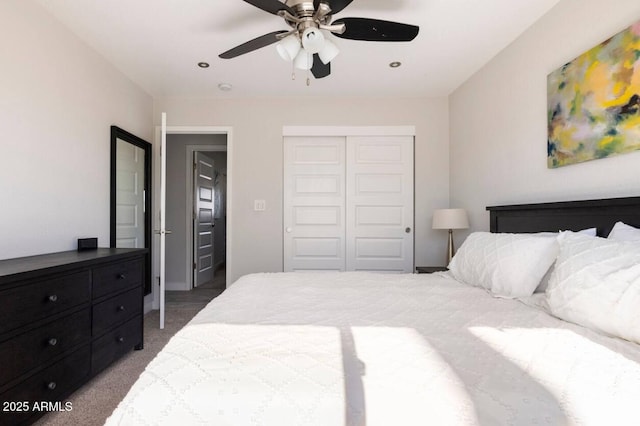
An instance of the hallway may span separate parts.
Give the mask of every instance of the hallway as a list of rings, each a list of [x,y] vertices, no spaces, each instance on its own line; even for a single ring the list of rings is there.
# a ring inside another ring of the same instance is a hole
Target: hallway
[[[166,291],[166,307],[175,309],[188,308],[194,308],[198,307],[202,308],[212,300],[223,292],[225,288],[226,274],[226,270],[223,268],[218,270],[214,273],[214,277],[212,281],[195,288],[190,291]]]

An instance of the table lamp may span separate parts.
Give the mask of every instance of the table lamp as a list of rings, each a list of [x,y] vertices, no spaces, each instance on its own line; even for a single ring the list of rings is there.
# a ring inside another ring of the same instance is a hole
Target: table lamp
[[[452,234],[452,229],[466,229],[470,227],[465,209],[457,208],[452,209],[439,209],[434,211],[432,225],[432,229],[448,229],[448,235],[447,260],[447,265],[449,264],[455,252]]]

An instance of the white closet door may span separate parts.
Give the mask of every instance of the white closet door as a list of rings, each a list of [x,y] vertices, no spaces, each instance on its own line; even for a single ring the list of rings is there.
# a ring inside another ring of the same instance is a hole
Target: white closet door
[[[283,240],[284,252],[284,271],[345,270],[345,137],[285,137],[284,142],[284,236]]]
[[[347,270],[361,270],[387,272],[413,272],[414,227],[413,136],[381,136],[379,137],[347,137],[347,180],[346,207],[347,215],[346,238],[346,250]]]

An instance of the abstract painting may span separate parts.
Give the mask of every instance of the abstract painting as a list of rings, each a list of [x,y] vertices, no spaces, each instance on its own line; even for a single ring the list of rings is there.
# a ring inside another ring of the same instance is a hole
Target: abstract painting
[[[550,74],[547,79],[548,119],[548,167],[553,168],[629,152],[640,149],[640,21],[593,48]]]

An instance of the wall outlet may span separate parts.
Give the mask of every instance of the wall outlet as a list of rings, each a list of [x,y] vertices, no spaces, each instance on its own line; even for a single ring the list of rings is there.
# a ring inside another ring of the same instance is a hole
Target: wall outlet
[[[266,209],[266,201],[264,200],[254,200],[254,211],[265,211]]]

